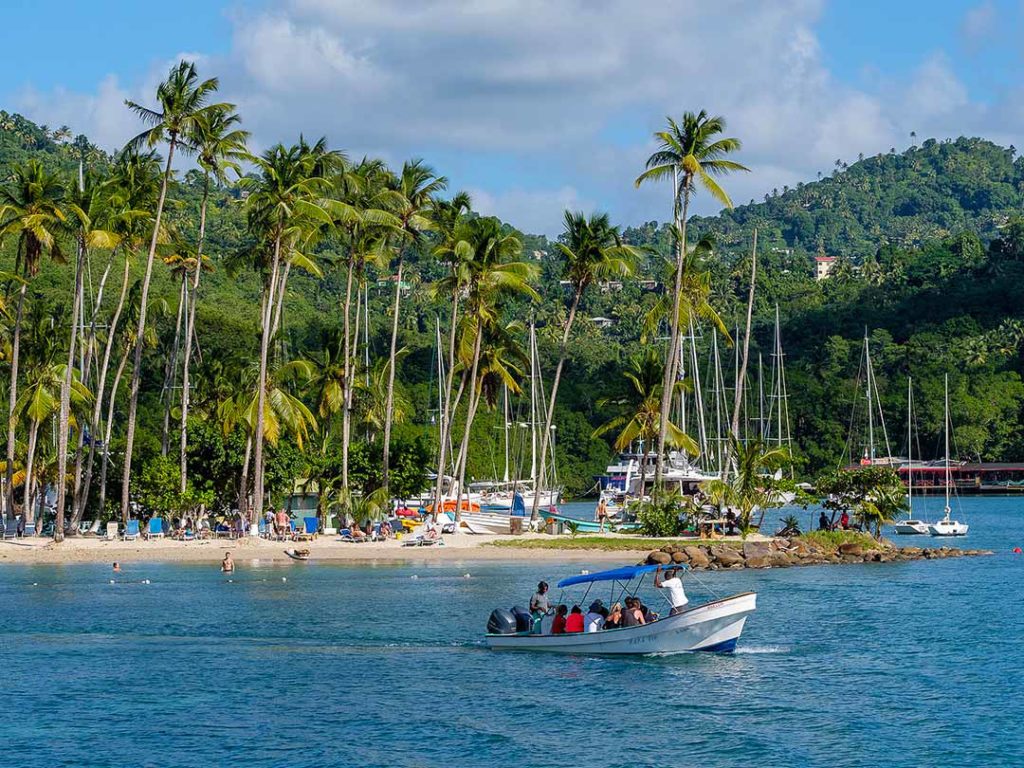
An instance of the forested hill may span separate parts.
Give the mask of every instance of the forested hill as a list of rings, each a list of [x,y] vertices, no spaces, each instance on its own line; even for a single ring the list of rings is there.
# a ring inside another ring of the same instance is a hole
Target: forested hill
[[[858,262],[873,255],[883,246],[913,247],[969,230],[984,240],[992,239],[1009,218],[1024,211],[1024,156],[1016,157],[1015,147],[1004,148],[982,138],[963,138],[941,141],[930,139],[905,151],[860,158],[848,164],[839,159],[815,181],[774,189],[760,202],[751,201],[714,217],[690,219],[697,233],[713,232],[721,249],[749,248],[753,229],[758,228],[760,242],[768,248],[791,248],[798,254],[840,256]],[[664,226],[653,222],[626,230],[628,238],[635,242],[666,245],[670,235]]]
[[[965,458],[1024,459],[1024,361],[1024,302],[1019,301],[1024,269],[1024,160],[988,141],[964,138],[947,142],[928,141],[902,154],[890,153],[838,166],[827,176],[716,216],[691,220],[691,234],[712,233],[719,244],[705,263],[710,275],[712,302],[730,329],[743,324],[753,228],[758,227],[760,249],[747,423],[755,423],[758,355],[770,366],[776,305],[780,312],[798,471],[804,478],[846,459],[859,448],[848,440],[863,334],[868,329],[894,451],[905,434],[906,376],[914,376],[923,454],[933,458],[941,428],[943,374],[949,373],[957,453]],[[591,287],[582,301],[559,394],[556,416],[559,478],[571,492],[584,492],[611,457],[611,436],[594,438],[594,429],[622,412],[614,405],[632,392],[623,372],[643,348],[642,321],[658,299],[664,266],[654,253],[671,254],[669,228],[654,222],[624,230],[626,240],[652,249],[636,280]],[[218,495],[237,486],[242,442],[237,436],[218,448],[217,405],[251,366],[259,351],[260,275],[240,256],[253,249],[237,187],[218,187],[212,194],[205,251],[212,271],[204,277],[196,316],[199,351],[193,374],[198,421],[205,412],[211,425],[195,429],[198,462],[212,467],[205,482]],[[427,235],[422,245],[407,250],[403,282],[411,285],[400,316],[399,346],[407,350],[397,371],[405,419],[393,432],[398,445],[419,447],[400,460],[411,463],[407,477],[421,477],[418,463],[436,440],[437,387],[435,341],[438,323],[445,334],[446,311],[426,288],[445,274]],[[313,253],[323,278],[297,272],[289,283],[278,353],[282,359],[323,360],[340,331],[345,278],[342,247],[327,240]],[[139,446],[141,467],[160,451],[164,362],[172,354],[179,290],[170,261],[156,262],[151,298],[154,350],[144,355]],[[89,172],[106,171],[111,158],[83,137],[0,111],[0,183],[10,178],[12,165],[34,158],[74,179],[81,161]],[[536,321],[543,371],[552,373],[567,307],[558,252],[545,237],[519,233],[525,258],[540,264],[539,301],[503,307],[508,318]],[[69,328],[71,268],[47,258],[32,283],[23,344],[27,361],[49,349],[53,327]],[[367,268],[369,361],[375,376],[389,357],[393,263]],[[503,452],[500,410],[482,409],[473,425],[469,469],[476,478],[500,475]],[[199,172],[179,173],[169,192],[166,226],[186,242],[194,242],[202,185]],[[302,451],[283,440],[271,451],[270,482],[278,491],[311,470]],[[372,489],[379,438],[368,407],[355,476]],[[840,257],[829,280],[814,281],[811,257],[820,253]],[[0,272],[13,269],[14,237],[0,243]],[[525,333],[517,332],[516,377],[526,379]],[[108,257],[97,252],[87,282],[90,298]],[[735,351],[722,346],[725,387],[731,387]],[[702,328],[700,357],[707,362],[711,333]],[[108,289],[100,317],[110,316],[113,292]],[[291,384],[293,393],[313,405],[311,393]],[[366,401],[378,396],[368,375]],[[115,429],[111,445],[115,454],[123,437]],[[138,279],[143,266],[138,259],[130,266]]]

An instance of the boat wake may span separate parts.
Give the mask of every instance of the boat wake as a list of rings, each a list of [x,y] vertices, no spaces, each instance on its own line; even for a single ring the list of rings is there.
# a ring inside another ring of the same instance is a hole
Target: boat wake
[[[787,653],[792,649],[788,646],[777,645],[749,646],[745,646],[741,645],[736,648],[734,654],[776,654]]]

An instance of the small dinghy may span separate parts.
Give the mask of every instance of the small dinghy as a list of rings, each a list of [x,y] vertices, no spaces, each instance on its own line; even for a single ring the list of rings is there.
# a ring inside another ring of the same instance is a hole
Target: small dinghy
[[[646,624],[598,631],[557,634],[531,633],[529,615],[498,609],[491,613],[485,643],[493,649],[543,651],[592,655],[597,654],[624,655],[671,654],[701,651],[710,652],[730,652],[734,650],[747,618],[756,608],[756,593],[747,592],[688,608],[677,613],[666,615]],[[638,587],[629,590],[628,583],[658,569],[656,565],[624,567],[606,571],[569,577],[560,581],[558,587],[609,581],[620,583],[626,594],[635,594]],[[584,604],[587,594],[577,602]]]
[[[290,559],[301,561],[308,561],[310,558],[310,550],[308,549],[299,550],[295,549],[289,549],[284,552]]]

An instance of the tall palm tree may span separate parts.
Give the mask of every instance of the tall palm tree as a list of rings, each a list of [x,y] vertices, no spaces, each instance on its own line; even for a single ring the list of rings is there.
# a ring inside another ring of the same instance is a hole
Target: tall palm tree
[[[203,193],[200,209],[200,218],[196,249],[196,264],[190,289],[189,311],[186,319],[183,358],[180,428],[180,491],[184,493],[187,486],[187,424],[190,402],[190,367],[202,263],[203,265],[207,211],[211,178],[221,183],[226,182],[229,169],[241,177],[240,162],[250,158],[246,146],[250,133],[238,128],[241,119],[234,110],[234,105],[225,104],[201,112],[193,126],[190,140],[195,149],[198,162],[203,171]]]
[[[160,111],[150,109],[131,101],[126,101],[126,105],[151,127],[131,141],[133,145],[154,147],[165,141],[169,147],[154,218],[153,226],[142,284],[136,338],[145,337],[149,291],[154,261],[161,229],[161,222],[175,151],[190,153],[192,149],[189,143],[197,121],[203,110],[214,107],[207,103],[220,84],[216,77],[201,81],[192,62],[182,61],[171,68],[167,78],[157,86],[156,97]],[[123,472],[121,518],[127,523],[129,512],[131,468],[142,367],[143,344],[136,344],[131,378]]]
[[[471,209],[471,199],[467,192],[458,192],[450,201],[436,201],[432,216],[439,238],[433,256],[448,265],[448,275],[434,287],[434,296],[450,297],[449,335],[444,387],[444,402],[440,404],[438,465],[433,503],[433,508],[439,508],[441,500],[452,421],[451,417],[458,405],[458,398],[453,402],[453,387],[456,362],[456,346],[460,300],[468,281],[468,260],[471,250],[468,244],[459,238],[461,222]]]
[[[706,481],[702,487],[708,495],[712,504],[721,508],[732,507],[738,510],[741,530],[749,529],[753,512],[760,508],[762,521],[766,508],[780,505],[782,497],[771,473],[785,465],[789,460],[788,449],[780,446],[770,447],[758,438],[741,442],[735,435],[729,433],[730,451],[736,462],[736,473],[729,478]]]
[[[579,304],[587,288],[596,281],[631,275],[639,255],[638,250],[622,242],[618,229],[612,225],[607,214],[595,214],[588,218],[581,212],[565,211],[563,240],[554,246],[563,260],[563,275],[572,288],[572,297],[559,348],[559,357],[554,376],[542,434],[540,460],[535,485],[530,521],[537,521],[542,487],[546,474],[546,465],[557,395],[568,347],[568,343]]]
[[[469,439],[474,418],[482,390],[481,383],[478,376],[483,342],[487,326],[496,324],[498,318],[497,303],[505,296],[519,294],[535,300],[540,298],[530,283],[540,272],[535,264],[510,260],[521,253],[522,243],[515,235],[506,233],[496,218],[481,218],[466,221],[460,229],[459,239],[465,242],[467,272],[470,276],[466,301],[467,328],[463,341],[464,352],[468,352],[468,371],[464,370],[465,382],[470,394],[458,462],[458,486],[460,498],[464,490]]]
[[[394,212],[399,220],[397,250],[398,260],[396,272],[391,336],[387,370],[388,374],[383,436],[382,483],[386,491],[389,481],[390,441],[395,394],[394,390],[397,343],[403,282],[404,256],[406,247],[419,245],[423,232],[433,228],[429,215],[435,196],[447,187],[447,178],[436,176],[434,170],[419,159],[405,162],[400,174],[397,178],[394,191],[398,193],[398,206]]]
[[[6,470],[6,512],[10,517],[14,514],[13,475],[16,433],[15,409],[17,401],[21,329],[26,294],[29,282],[38,274],[42,257],[47,253],[58,261],[63,259],[59,234],[68,220],[64,207],[65,187],[60,177],[47,171],[38,160],[30,160],[24,164],[14,167],[11,181],[0,189],[0,241],[13,234],[17,239],[15,272],[22,275],[12,337],[7,432]]]
[[[665,443],[668,430],[672,388],[678,366],[678,350],[680,330],[679,301],[687,252],[687,225],[690,200],[700,186],[725,207],[732,208],[732,201],[715,179],[730,172],[750,170],[737,162],[727,159],[728,155],[739,150],[742,144],[738,139],[721,137],[726,121],[720,117],[710,117],[703,109],[699,113],[685,112],[680,123],[667,117],[668,129],[655,133],[660,148],[647,159],[645,171],[634,181],[638,187],[646,181],[671,180],[673,185],[673,213],[677,245],[675,277],[673,287],[673,309],[670,315],[670,337],[663,384],[656,463],[656,481],[660,486],[663,469]]]
[[[246,205],[249,228],[260,239],[262,247],[269,250],[270,258],[263,289],[260,352],[257,380],[257,399],[253,431],[254,515],[263,514],[263,452],[265,431],[268,358],[269,346],[281,314],[275,314],[277,303],[283,301],[288,262],[302,253],[297,249],[307,240],[314,226],[333,223],[330,214],[321,205],[326,179],[316,174],[323,158],[303,142],[288,148],[278,144],[254,160],[259,175],[242,179],[250,193]]]
[[[614,446],[616,451],[626,451],[633,442],[639,442],[642,447],[642,453],[646,455],[648,446],[657,439],[660,431],[660,415],[661,389],[664,384],[664,364],[658,351],[648,347],[642,352],[631,357],[623,375],[628,384],[628,393],[621,397],[599,401],[600,405],[615,404],[623,411],[593,431],[593,436],[598,437],[617,430]],[[696,454],[697,446],[691,437],[670,421],[666,440],[668,444]],[[642,460],[640,468],[640,496],[645,492],[647,462]],[[676,393],[684,386],[684,382],[676,381],[673,388]]]

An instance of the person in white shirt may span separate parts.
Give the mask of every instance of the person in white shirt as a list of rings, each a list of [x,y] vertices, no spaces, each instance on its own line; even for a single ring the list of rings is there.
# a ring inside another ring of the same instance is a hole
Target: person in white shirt
[[[605,618],[602,612],[603,604],[601,600],[595,600],[589,607],[588,612],[584,617],[584,622],[585,632],[597,632],[603,628]]]
[[[664,572],[667,578],[662,579],[662,568],[659,566],[655,573],[654,586],[666,590],[671,609],[670,615],[674,615],[683,611],[688,601],[684,591],[678,568],[671,568]]]

